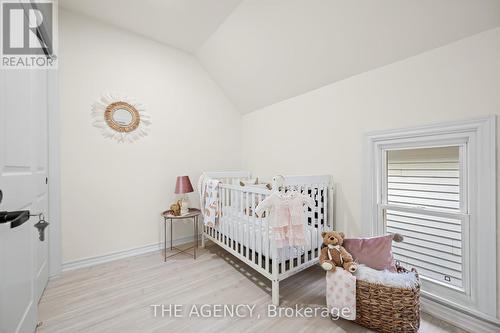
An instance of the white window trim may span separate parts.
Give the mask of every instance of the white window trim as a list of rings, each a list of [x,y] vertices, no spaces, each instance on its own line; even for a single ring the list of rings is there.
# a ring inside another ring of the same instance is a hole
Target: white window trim
[[[470,231],[470,248],[477,250],[470,254],[471,259],[470,295],[466,295],[468,299],[453,300],[445,299],[430,292],[422,292],[423,296],[431,300],[438,301],[458,310],[489,320],[495,320],[497,315],[496,284],[497,279],[496,262],[496,151],[495,116],[477,119],[411,128],[373,132],[366,134],[365,147],[365,174],[363,194],[363,218],[362,229],[365,236],[377,235],[381,233],[380,224],[379,204],[381,199],[383,172],[382,158],[384,150],[408,147],[422,147],[450,145],[456,145],[461,142],[468,142],[468,178],[471,185],[468,189],[471,216],[469,225],[474,226]]]

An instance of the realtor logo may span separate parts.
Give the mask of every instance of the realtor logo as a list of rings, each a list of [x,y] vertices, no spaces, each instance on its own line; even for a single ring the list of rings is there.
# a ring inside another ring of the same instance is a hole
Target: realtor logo
[[[52,1],[31,1],[27,0],[23,1],[1,0],[1,26],[2,30],[1,37],[1,68],[56,68],[57,64],[54,19],[54,11],[55,7]]]

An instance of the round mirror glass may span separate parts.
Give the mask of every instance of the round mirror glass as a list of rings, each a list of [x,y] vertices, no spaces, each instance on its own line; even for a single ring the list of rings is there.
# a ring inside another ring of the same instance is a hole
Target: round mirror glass
[[[120,132],[131,132],[135,130],[139,125],[140,121],[140,117],[139,113],[135,108],[135,107],[128,103],[120,101],[109,104],[106,108],[104,116],[107,123],[113,130]]]
[[[113,113],[112,117],[114,122],[122,126],[128,126],[132,123],[133,117],[132,113],[129,111],[125,109],[116,109]]]

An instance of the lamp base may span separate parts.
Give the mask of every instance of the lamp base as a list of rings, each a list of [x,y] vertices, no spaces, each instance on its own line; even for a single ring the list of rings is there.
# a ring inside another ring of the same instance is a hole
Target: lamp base
[[[189,213],[189,201],[187,197],[188,196],[186,196],[181,199],[181,209],[180,213],[181,215],[185,215]]]

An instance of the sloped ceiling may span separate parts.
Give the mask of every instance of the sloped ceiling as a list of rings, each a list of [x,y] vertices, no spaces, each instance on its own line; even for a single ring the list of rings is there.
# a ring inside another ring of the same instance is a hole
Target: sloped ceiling
[[[191,53],[197,50],[219,26],[242,0],[59,0],[59,4],[63,8],[105,21],[113,25],[148,37],[158,41]]]
[[[242,2],[197,53],[200,60],[230,98],[242,112],[249,112],[337,81],[417,54],[500,25],[500,1],[495,0],[272,0],[247,0]]]
[[[63,7],[92,16],[195,54],[208,71],[243,114],[346,78],[426,51],[495,27],[500,26],[500,0],[270,0],[59,0]]]

